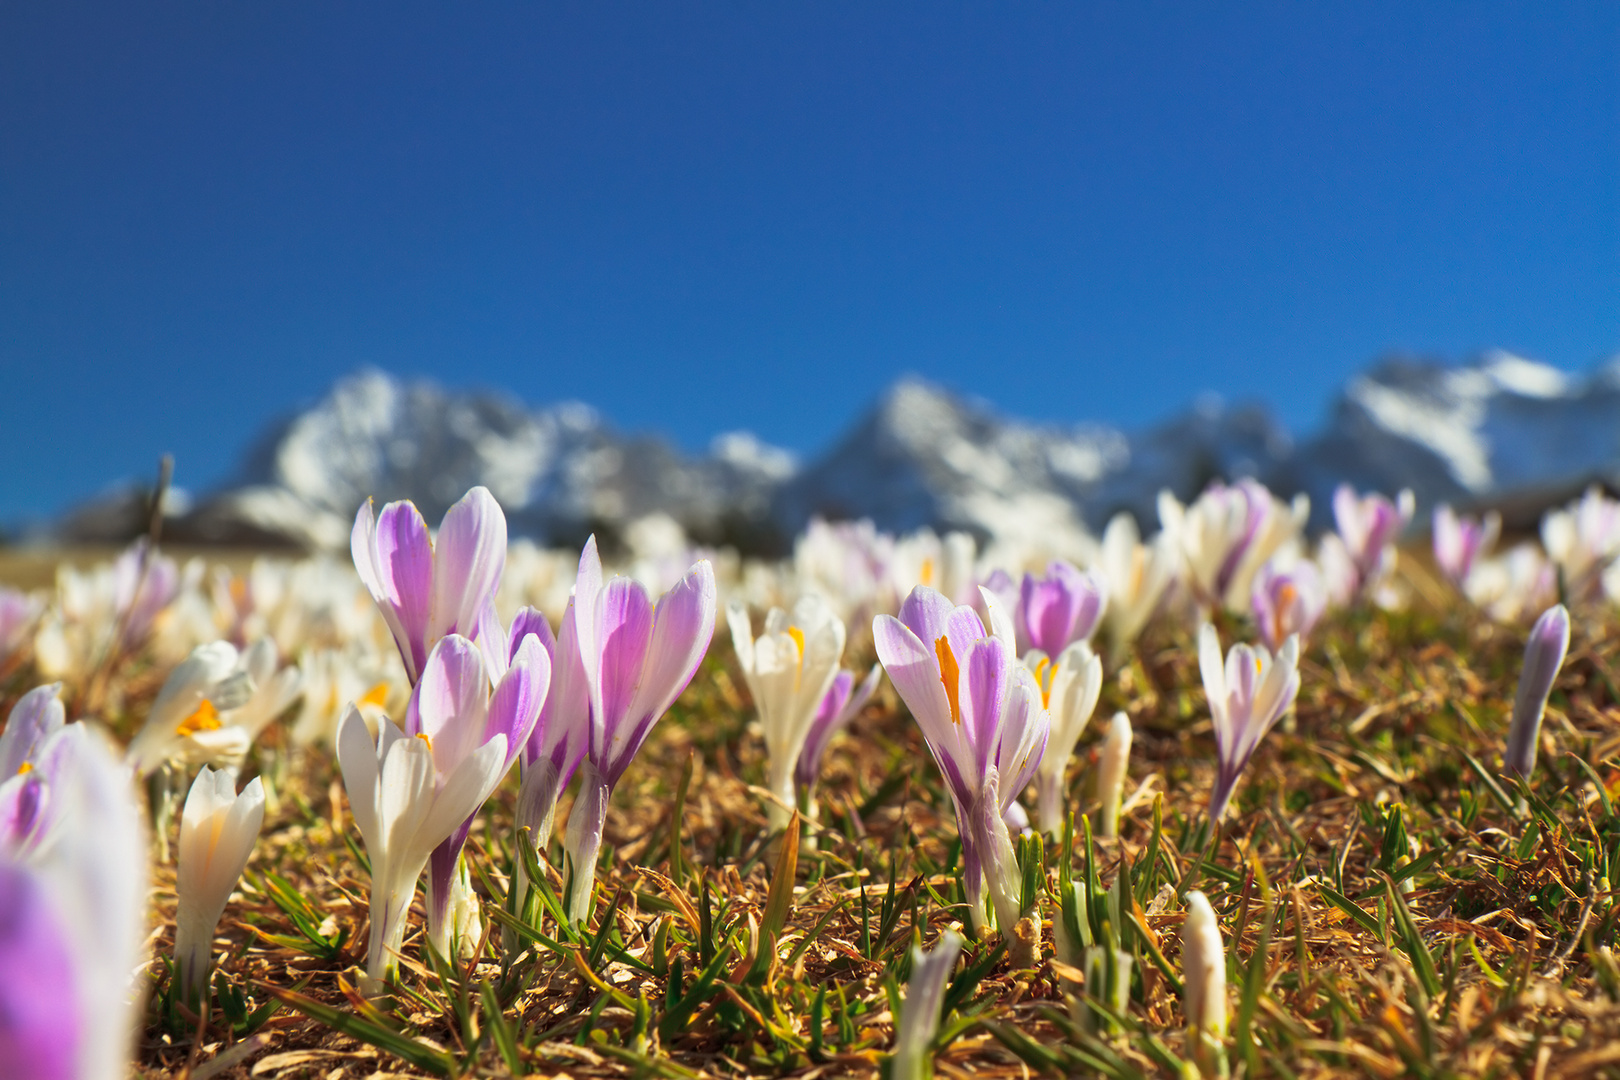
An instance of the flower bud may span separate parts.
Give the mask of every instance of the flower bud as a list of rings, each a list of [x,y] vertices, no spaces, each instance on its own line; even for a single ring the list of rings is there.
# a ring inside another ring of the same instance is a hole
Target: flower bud
[[[1535,765],[1541,720],[1553,683],[1567,652],[1570,639],[1568,610],[1560,604],[1549,609],[1538,619],[1529,636],[1516,696],[1504,759],[1506,769],[1528,779]]]

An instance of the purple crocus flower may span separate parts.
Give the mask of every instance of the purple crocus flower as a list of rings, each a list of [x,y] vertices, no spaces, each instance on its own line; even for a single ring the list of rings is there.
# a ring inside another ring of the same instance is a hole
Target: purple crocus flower
[[[858,689],[854,685],[854,673],[847,669],[840,669],[820,703],[795,766],[795,781],[812,813],[814,813],[814,788],[819,776],[822,757],[833,736],[845,727],[866,706],[881,682],[882,667],[875,663]]]
[[[27,640],[42,610],[42,605],[37,599],[24,592],[7,587],[0,587],[0,664],[4,664]]]
[[[126,1076],[141,995],[132,983],[146,940],[147,844],[126,769],[117,762],[108,747],[83,724],[71,724],[48,737],[35,759],[36,767],[21,778],[45,775],[53,820],[41,842],[19,849],[0,848],[0,1078],[45,1080]]]
[[[527,606],[516,614],[510,632],[501,626],[492,607],[487,610],[478,641],[493,679],[503,677],[521,642],[533,636],[551,658],[551,682],[537,721],[521,752],[522,779],[514,821],[520,836],[543,858],[551,840],[556,802],[585,756],[589,734],[589,697],[574,624],[572,597],[565,611],[558,636],[554,638],[544,615]],[[516,860],[514,888],[520,913],[529,886],[524,860]]]
[[[1032,647],[1051,657],[1059,656],[1070,642],[1089,639],[1099,623],[1107,603],[1107,586],[1101,575],[1081,571],[1065,560],[1052,560],[1045,576],[1038,578],[1028,572],[1024,575],[1019,596],[1018,620]]]
[[[1570,640],[1570,621],[1567,609],[1560,603],[1544,612],[1531,630],[1525,652],[1504,759],[1505,769],[1528,779],[1536,762],[1541,721],[1554,681],[1566,656]]]
[[[1349,484],[1341,483],[1335,490],[1332,503],[1337,531],[1352,569],[1353,597],[1367,595],[1387,577],[1395,563],[1395,542],[1413,517],[1416,502],[1410,489],[1402,490],[1394,503],[1380,493],[1373,493],[1359,497]]]
[[[1213,626],[1206,623],[1199,632],[1199,656],[1201,671],[1211,713],[1218,754],[1217,780],[1211,794],[1210,821],[1218,822],[1228,804],[1236,784],[1261,739],[1290,708],[1299,690],[1298,659],[1298,636],[1289,636],[1275,659],[1265,647],[1235,644],[1223,661],[1219,639]]]
[[[76,1066],[77,1051],[86,1036],[86,1020],[78,1006],[73,955],[68,930],[38,875],[25,867],[0,863],[0,1080],[72,1080],[81,1075]]]
[[[654,602],[639,581],[617,576],[604,582],[594,535],[582,551],[575,588],[573,617],[590,705],[589,735],[580,788],[566,830],[565,845],[571,861],[573,877],[566,910],[569,918],[578,921],[588,916],[606,811],[613,790],[654,725],[681,694],[695,674],[712,638],[717,608],[717,594],[712,565],[700,559],[676,585]]]
[[[376,517],[369,499],[359,510],[351,535],[351,551],[357,571],[371,593],[397,643],[411,684],[417,684],[434,644],[448,634],[476,637],[481,616],[492,600],[505,564],[507,531],[504,515],[487,488],[474,487],[446,513],[435,540],[415,505],[407,501],[388,503]]]
[[[1433,552],[1439,569],[1454,586],[1461,588],[1469,577],[1477,560],[1487,554],[1500,533],[1501,521],[1499,514],[1493,511],[1488,513],[1481,519],[1460,516],[1447,504],[1436,505],[1432,518]]]
[[[433,648],[407,706],[403,733],[422,738],[432,752],[435,771],[442,778],[450,775],[477,751],[500,736],[504,741],[504,762],[498,767],[496,782],[508,772],[535,728],[551,679],[551,660],[538,635],[529,632],[511,652],[509,665],[491,691],[485,661],[475,643],[457,634],[445,635]],[[462,850],[477,809],[434,849],[430,857],[427,894],[428,930],[431,941],[448,956],[451,934],[448,916],[452,882]]]
[[[146,537],[141,537],[121,553],[113,565],[114,605],[120,628],[120,638],[114,644],[116,650],[137,648],[150,635],[157,617],[175,598],[180,588],[180,573],[174,561],[159,554]]]
[[[1279,568],[1274,561],[1267,563],[1257,575],[1253,589],[1252,610],[1262,642],[1273,652],[1280,649],[1289,636],[1307,637],[1326,607],[1326,593],[1318,569],[1310,561],[1301,561],[1285,568]]]
[[[0,733],[0,854],[22,855],[36,847],[48,836],[52,824],[59,816],[60,806],[52,806],[51,783],[62,769],[71,767],[82,729],[64,737],[64,708],[58,697],[62,685],[58,683],[36,688],[23,696],[11,710],[5,730]]]
[[[1035,774],[1050,735],[1050,719],[1033,676],[1017,661],[1011,620],[993,594],[983,592],[994,633],[987,634],[978,614],[969,606],[956,607],[936,591],[918,586],[902,604],[899,617],[879,616],[873,626],[877,653],[901,697],[912,712],[945,779],[957,813],[970,920],[976,929],[987,925],[985,899],[986,877],[1002,932],[1009,935],[1020,918],[1021,877],[1003,815]]]

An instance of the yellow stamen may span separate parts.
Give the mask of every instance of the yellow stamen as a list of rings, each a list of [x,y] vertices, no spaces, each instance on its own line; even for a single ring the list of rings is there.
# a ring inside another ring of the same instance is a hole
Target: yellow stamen
[[[934,561],[931,557],[927,557],[922,561],[920,572],[920,584],[927,586],[932,586],[934,575]]]
[[[1057,665],[1048,657],[1043,657],[1037,663],[1033,673],[1042,694],[1043,708],[1050,708],[1050,698],[1052,685],[1055,680]],[[1051,679],[1047,678],[1050,673]]]
[[[374,706],[380,708],[386,704],[389,692],[389,686],[387,682],[379,682],[371,688],[358,700],[357,704]]]
[[[428,735],[424,733],[419,733],[415,736],[426,744],[430,752],[433,750],[433,745]]]
[[[1278,608],[1284,608],[1291,607],[1295,602],[1297,598],[1297,589],[1292,583],[1285,583],[1279,588],[1278,599]]]
[[[942,635],[936,641],[936,654],[940,665],[941,679],[950,706],[952,723],[960,723],[961,717],[959,698],[959,689],[960,671],[958,663],[951,649],[947,635]]]
[[[1254,664],[1257,675],[1261,674],[1263,667],[1261,658],[1257,655],[1254,658]]]
[[[184,719],[178,727],[176,734],[181,737],[189,736],[201,731],[210,731],[219,729],[221,725],[217,709],[210,700],[205,698],[194,712]]]
[[[31,762],[24,761],[19,768],[18,775],[23,775],[33,770],[34,767]]]
[[[790,626],[787,630],[787,634],[792,638],[797,648],[800,661],[802,665],[805,652],[805,643],[803,631],[797,627]]]

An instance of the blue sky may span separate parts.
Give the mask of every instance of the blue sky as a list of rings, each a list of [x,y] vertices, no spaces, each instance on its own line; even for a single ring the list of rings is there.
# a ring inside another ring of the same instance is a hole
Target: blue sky
[[[689,448],[739,426],[802,452],[823,447],[898,374],[915,371],[1025,417],[1142,426],[1184,407],[1203,390],[1268,401],[1292,428],[1310,429],[1347,376],[1389,351],[1458,359],[1495,345],[1580,370],[1620,350],[1620,5],[1606,4],[916,4],[322,3],[9,4],[0,21],[0,520],[50,512],[176,452],[180,483],[201,489],[224,478],[253,433],[361,365],[509,392],[532,403],[584,399],[625,429],[662,431]]]

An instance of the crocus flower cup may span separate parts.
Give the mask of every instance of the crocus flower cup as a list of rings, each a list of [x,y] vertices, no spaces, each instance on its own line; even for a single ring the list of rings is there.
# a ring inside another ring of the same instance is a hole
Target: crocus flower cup
[[[1218,754],[1217,779],[1211,795],[1210,820],[1217,823],[1227,807],[1236,785],[1261,739],[1291,707],[1299,689],[1297,636],[1290,636],[1275,657],[1262,646],[1234,645],[1224,660],[1215,627],[1206,623],[1199,632],[1199,658],[1203,681],[1210,708]]]

